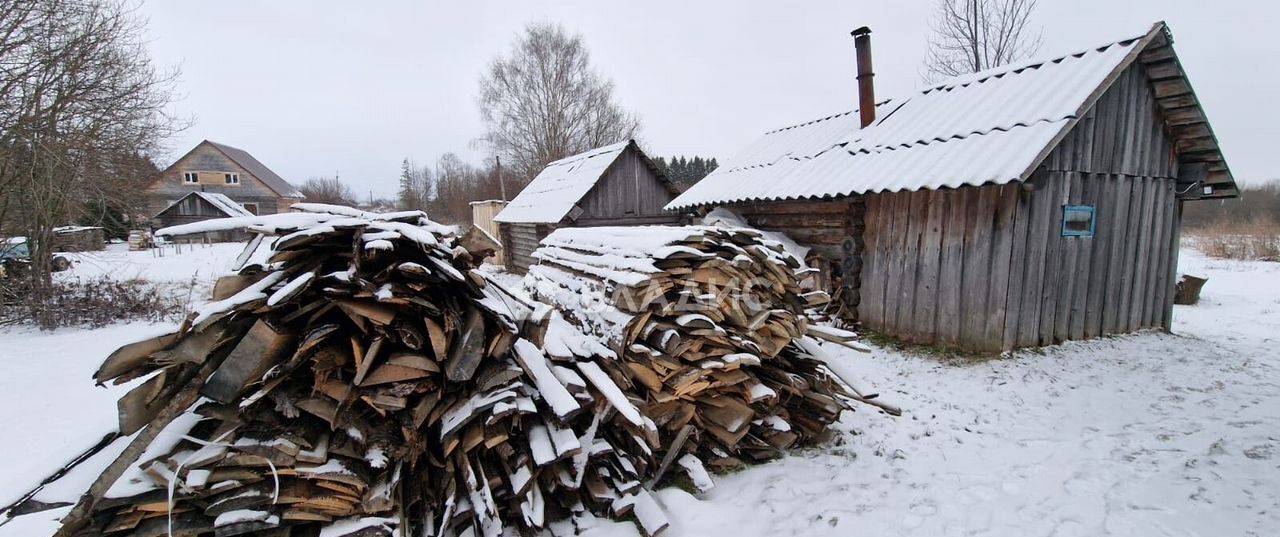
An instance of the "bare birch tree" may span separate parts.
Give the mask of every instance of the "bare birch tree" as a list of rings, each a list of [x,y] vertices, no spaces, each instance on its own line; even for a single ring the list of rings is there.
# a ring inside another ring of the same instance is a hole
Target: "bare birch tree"
[[[0,221],[6,232],[26,235],[31,251],[30,300],[33,318],[43,327],[53,327],[52,315],[45,307],[53,291],[50,269],[53,228],[71,222],[78,208],[91,201],[113,201],[125,206],[137,205],[138,182],[151,178],[138,168],[180,124],[164,112],[173,97],[174,73],[159,73],[152,65],[144,47],[143,21],[124,0],[0,0]]]
[[[332,177],[311,177],[299,187],[307,202],[346,205],[353,206],[357,204],[357,197],[353,189],[347,184],[341,181],[336,174]]]
[[[1027,58],[1038,50],[1040,43],[1040,33],[1029,28],[1031,16],[1037,5],[1037,0],[938,0],[936,17],[932,22],[933,35],[930,39],[925,78],[930,81],[989,69]]]
[[[549,24],[531,24],[508,55],[495,59],[480,80],[479,106],[488,131],[482,138],[517,178],[531,179],[549,162],[586,150],[633,137],[640,128],[639,120],[615,103],[612,83],[592,69],[587,49],[580,35],[570,35],[561,26]]]

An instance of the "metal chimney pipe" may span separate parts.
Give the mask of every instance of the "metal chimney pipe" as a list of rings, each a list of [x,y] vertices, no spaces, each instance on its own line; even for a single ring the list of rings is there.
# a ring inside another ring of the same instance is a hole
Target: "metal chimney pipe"
[[[854,30],[851,34],[855,39],[858,90],[859,96],[859,108],[861,119],[861,127],[864,128],[874,122],[876,113],[874,91],[871,44],[871,30],[865,26]]]

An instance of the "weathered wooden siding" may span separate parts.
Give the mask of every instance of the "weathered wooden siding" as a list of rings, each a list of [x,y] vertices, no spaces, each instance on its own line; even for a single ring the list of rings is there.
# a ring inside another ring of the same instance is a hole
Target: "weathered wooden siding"
[[[629,148],[620,154],[605,174],[596,184],[577,204],[584,210],[572,223],[576,226],[672,224],[679,220],[679,214],[666,211],[662,208],[676,196],[658,177],[636,150]]]
[[[870,194],[866,196],[865,249],[859,319],[865,327],[917,343],[990,351],[1051,344],[1146,328],[1169,327],[1181,210],[1175,195],[1178,160],[1145,74],[1137,64],[1123,74],[1049,156],[1028,184],[991,185],[931,191]],[[1063,205],[1094,205],[1096,234],[1091,237],[1061,237]]]
[[[533,251],[537,249],[539,242],[553,230],[553,226],[546,224],[524,224],[500,223],[501,235],[500,239],[503,243],[506,251],[506,265],[508,270],[520,274],[527,272],[529,266],[537,264],[537,260],[532,257]]]
[[[865,327],[915,343],[991,351],[1050,344],[1148,328],[1168,328],[1176,251],[1177,219],[1173,179],[1045,171],[1033,178],[1034,191],[1017,184],[867,195],[866,237],[859,319]],[[1094,237],[1061,237],[1063,205],[1095,205],[1097,213]]]
[[[493,219],[508,203],[501,200],[471,201],[470,206],[472,210],[472,224],[483,230],[495,239],[502,242],[500,224]],[[505,264],[505,248],[499,248],[491,259],[492,263],[501,265]]]

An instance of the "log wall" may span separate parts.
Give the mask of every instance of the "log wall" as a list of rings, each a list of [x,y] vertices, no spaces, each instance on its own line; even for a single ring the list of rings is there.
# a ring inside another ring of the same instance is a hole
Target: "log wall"
[[[532,256],[533,251],[537,249],[539,242],[553,230],[554,226],[547,224],[517,223],[500,223],[501,236],[499,240],[503,241],[506,266],[509,271],[519,274],[524,274],[530,266],[538,263]]]

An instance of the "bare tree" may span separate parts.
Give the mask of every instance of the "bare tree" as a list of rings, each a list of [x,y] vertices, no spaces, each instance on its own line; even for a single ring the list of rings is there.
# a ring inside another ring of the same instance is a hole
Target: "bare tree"
[[[1037,5],[1037,0],[938,0],[936,16],[932,23],[933,36],[930,40],[925,79],[935,81],[943,78],[981,71],[1023,59],[1035,53],[1040,46],[1040,34],[1029,29],[1030,18]]]
[[[351,187],[342,181],[336,174],[334,177],[311,177],[298,188],[304,194],[306,202],[335,204],[353,206],[357,204],[357,196]]]
[[[53,289],[50,271],[53,228],[70,222],[87,201],[103,200],[127,206],[137,204],[138,185],[150,178],[143,166],[165,138],[181,125],[164,111],[173,98],[173,84],[178,73],[159,73],[152,65],[145,49],[142,21],[123,0],[0,0],[0,201],[0,222],[8,233],[25,235],[31,248],[31,314],[40,326],[51,327],[53,323],[47,304]]]
[[[480,80],[479,105],[488,132],[481,138],[517,177],[530,179],[548,163],[566,156],[633,137],[639,129],[639,120],[615,103],[612,83],[595,72],[590,65],[589,54],[580,35],[570,35],[561,26],[549,24],[530,24],[507,56],[495,59]]]

